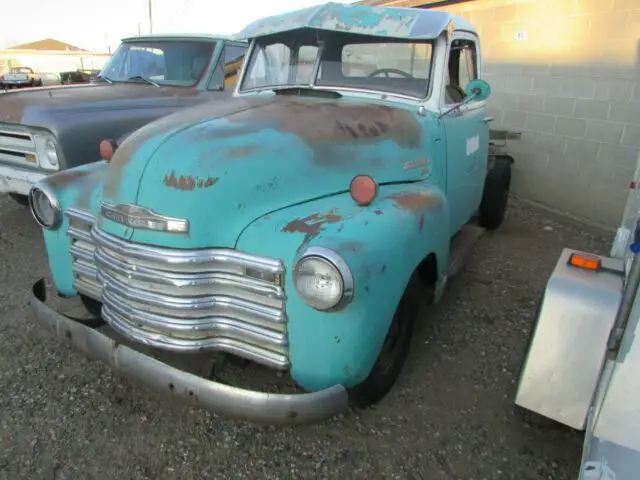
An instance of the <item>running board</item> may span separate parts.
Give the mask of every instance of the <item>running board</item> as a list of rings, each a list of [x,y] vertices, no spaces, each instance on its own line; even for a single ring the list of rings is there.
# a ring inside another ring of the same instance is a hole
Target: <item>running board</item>
[[[468,259],[476,243],[485,232],[484,228],[471,224],[467,224],[454,236],[451,242],[449,254],[449,261],[446,274],[448,278],[452,277],[459,273],[467,259]]]

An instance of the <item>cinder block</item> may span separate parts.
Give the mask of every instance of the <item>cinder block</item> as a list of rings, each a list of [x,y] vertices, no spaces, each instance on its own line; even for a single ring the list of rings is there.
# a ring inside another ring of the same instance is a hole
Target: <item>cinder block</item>
[[[635,166],[638,159],[638,149],[636,148],[620,145],[606,144],[602,143],[600,147],[598,158],[598,162],[606,163],[612,165],[616,164],[621,165]]]
[[[631,99],[633,102],[637,102],[640,103],[640,82],[636,82],[634,85]],[[639,107],[640,109],[640,104]]]
[[[579,77],[567,77],[563,79],[562,96],[567,96],[575,98],[592,99],[594,96],[595,88],[595,84],[593,80],[589,78]]]
[[[608,120],[630,124],[640,124],[640,109],[639,104],[627,102],[612,102]]]
[[[492,9],[494,10],[493,19],[496,23],[514,21],[517,16],[517,5],[510,5],[506,6],[503,6]]]
[[[621,144],[628,146],[640,148],[640,126],[636,125],[626,125]]]
[[[496,94],[492,93],[488,100],[488,104],[492,105],[496,107],[501,108],[505,110],[518,110],[519,106],[518,100],[518,96],[515,94],[509,93],[496,92]]]
[[[491,73],[484,73],[483,78],[486,82],[490,84],[492,92],[492,96],[498,92],[506,92],[506,78],[502,75]]]
[[[539,133],[537,139],[535,147],[542,153],[547,153],[555,157],[562,156],[564,152],[566,144],[566,137],[561,135],[546,133]]]
[[[494,122],[497,124],[501,124],[503,119],[503,110],[500,109],[495,107],[489,106],[487,108],[487,115],[494,118]]]
[[[587,100],[581,99],[577,99],[576,102],[574,115],[578,118],[584,118],[598,120],[606,120],[607,118],[610,105],[610,102],[606,101]]]
[[[613,5],[613,11],[640,9],[639,5],[638,0],[614,0]]]
[[[542,112],[545,110],[544,106],[544,102],[542,98],[538,95],[530,95],[526,94],[524,95],[520,95],[518,100],[519,102],[519,110],[527,112]]]
[[[533,76],[533,81],[532,92],[536,94],[553,95],[562,91],[562,85],[563,79],[562,77],[540,76]]]
[[[590,140],[602,142],[606,143],[619,144],[621,140],[624,129],[624,125],[610,122],[588,121],[585,137]]]
[[[605,13],[597,14],[589,16],[590,27],[589,31],[590,33],[589,38],[595,42],[602,40],[607,42],[618,39],[624,39],[627,32],[625,28],[630,16],[630,11],[618,11],[616,12],[610,11]]]
[[[613,7],[613,0],[577,0],[577,7],[578,13],[598,13],[611,12]]]
[[[517,93],[521,94],[530,92],[533,84],[532,77],[527,75],[511,75],[507,77],[507,87],[506,85],[507,92],[513,93]]]
[[[631,99],[634,85],[634,82],[628,80],[606,79],[600,79],[595,81],[595,85],[594,100],[601,100],[627,101]]]
[[[526,113],[526,128],[536,131],[541,132],[546,132],[550,133],[554,131],[555,116],[547,114],[539,113]]]
[[[584,139],[580,139],[568,138],[564,156],[568,159],[571,159],[578,163],[583,168],[585,164],[590,162],[594,164],[597,160],[600,147],[601,144],[597,142]]]
[[[502,123],[506,126],[508,126],[512,128],[521,129],[527,128],[527,113],[523,112],[511,110],[504,110],[502,118]]]
[[[557,116],[554,131],[556,134],[568,137],[580,138],[584,137],[586,131],[587,121],[582,119],[570,118],[572,117]]]
[[[571,98],[555,97],[548,97],[544,99],[544,110],[548,113],[567,116],[572,116],[574,112],[574,108],[576,100]]]
[[[632,35],[636,38],[640,33],[640,10],[635,10],[630,12],[630,17],[627,24],[627,31],[628,35]]]

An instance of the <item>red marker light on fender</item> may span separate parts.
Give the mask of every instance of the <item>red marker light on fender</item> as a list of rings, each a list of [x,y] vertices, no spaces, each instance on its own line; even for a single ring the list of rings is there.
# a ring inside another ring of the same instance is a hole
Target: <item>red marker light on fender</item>
[[[104,160],[108,162],[111,160],[117,147],[117,143],[111,139],[106,139],[101,141],[99,147],[100,153],[100,157]]]
[[[377,193],[377,184],[373,178],[367,175],[358,175],[353,178],[350,185],[350,193],[354,201],[361,206],[368,206],[373,200]]]

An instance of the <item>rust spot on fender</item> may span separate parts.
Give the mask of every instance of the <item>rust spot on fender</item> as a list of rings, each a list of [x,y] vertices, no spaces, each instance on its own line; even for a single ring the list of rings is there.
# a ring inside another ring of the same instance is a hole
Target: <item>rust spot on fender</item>
[[[434,195],[426,192],[399,192],[384,198],[394,201],[396,207],[403,210],[407,210],[418,213],[433,207],[437,207],[441,205],[441,199]]]
[[[234,148],[227,150],[223,156],[224,157],[235,159],[249,156],[258,150],[258,145],[248,145],[245,146]]]
[[[307,235],[313,236],[317,235],[325,224],[334,224],[343,220],[343,216],[330,212],[325,214],[315,213],[304,218],[292,220],[282,230],[283,232],[294,233],[303,233]]]
[[[421,232],[422,232],[424,225],[424,215],[423,213],[420,217],[418,224],[418,231]]]
[[[379,209],[375,209],[377,210],[374,210],[374,214],[377,215],[382,215],[383,213],[383,211]]]
[[[217,177],[202,178],[191,176],[183,176],[177,177],[173,171],[169,174],[165,175],[164,180],[164,184],[169,187],[175,188],[179,190],[187,191],[191,191],[197,188],[203,189],[204,188],[208,188],[214,185],[218,181]]]

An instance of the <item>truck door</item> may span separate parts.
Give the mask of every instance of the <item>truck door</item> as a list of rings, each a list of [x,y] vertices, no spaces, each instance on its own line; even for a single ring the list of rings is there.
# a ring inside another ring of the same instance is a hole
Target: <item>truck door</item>
[[[469,81],[477,79],[480,70],[479,59],[479,42],[474,35],[461,32],[454,32],[449,49],[444,90],[441,101],[441,112],[446,111],[459,104],[459,108],[449,113],[443,117],[447,158],[446,192],[450,207],[452,236],[473,216],[481,201],[487,165],[488,151],[488,126],[486,118],[486,101],[473,101],[464,105],[460,105],[465,98],[464,89]]]

